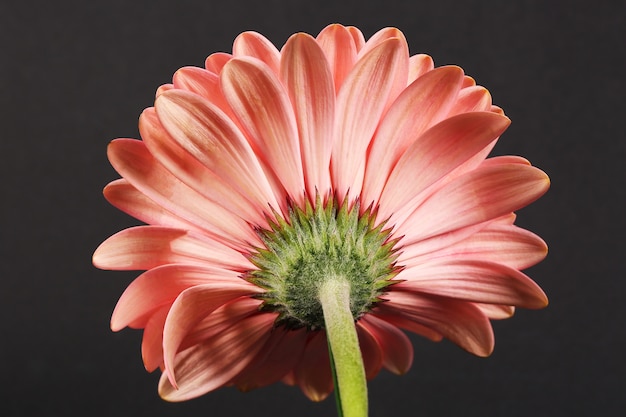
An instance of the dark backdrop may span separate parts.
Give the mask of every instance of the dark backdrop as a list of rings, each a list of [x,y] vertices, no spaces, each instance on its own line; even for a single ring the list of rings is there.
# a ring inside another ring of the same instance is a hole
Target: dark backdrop
[[[0,344],[0,416],[168,416],[227,415],[317,416],[334,414],[333,398],[319,404],[310,403],[297,389],[279,385],[243,394],[227,387],[188,403],[168,404],[157,398],[157,375],[144,372],[140,357],[140,331],[110,332],[107,322],[118,297],[136,274],[95,270],[90,263],[92,251],[105,237],[136,222],[107,204],[101,195],[102,186],[117,176],[106,160],[106,144],[115,137],[137,137],[137,116],[152,103],[154,90],[183,65],[202,65],[206,56],[213,51],[229,51],[235,36],[245,30],[258,30],[279,46],[296,30],[316,34],[330,22],[358,25],[367,37],[386,25],[403,29],[412,51],[432,54],[437,65],[458,64],[492,92],[495,101],[514,120],[495,152],[524,155],[551,176],[552,188],[544,198],[519,213],[519,223],[544,237],[552,250],[545,261],[528,272],[549,294],[551,305],[542,311],[519,311],[513,319],[495,323],[497,347],[490,359],[476,358],[447,342],[432,343],[414,337],[415,359],[412,370],[402,378],[383,372],[370,385],[371,416],[619,416],[625,407],[624,390],[625,359],[624,168],[626,152],[624,123],[625,11],[624,1],[584,2],[562,1],[277,1],[76,1],[0,2],[0,170],[1,177]]]

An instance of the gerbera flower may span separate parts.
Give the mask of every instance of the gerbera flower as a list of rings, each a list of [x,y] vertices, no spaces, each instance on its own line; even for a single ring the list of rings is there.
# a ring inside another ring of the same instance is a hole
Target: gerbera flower
[[[280,51],[259,33],[245,32],[235,39],[232,54],[218,53],[208,56],[205,68],[185,67],[175,72],[172,83],[159,87],[154,106],[145,110],[138,121],[142,140],[116,139],[108,147],[109,160],[123,178],[110,183],[103,192],[110,203],[147,224],[126,229],[107,239],[96,251],[92,262],[101,269],[146,270],[123,293],[110,320],[112,329],[143,328],[142,356],[147,371],[163,370],[158,391],[167,400],[186,400],[230,384],[245,391],[280,381],[298,386],[312,400],[323,400],[334,388],[326,337],[335,338],[333,326],[346,327],[344,313],[360,347],[365,375],[372,379],[383,367],[400,375],[410,368],[414,351],[403,329],[436,341],[446,338],[475,355],[488,356],[495,346],[490,320],[511,317],[515,306],[540,309],[548,303],[543,291],[521,271],[545,258],[547,247],[539,237],[514,225],[514,212],[540,197],[549,187],[548,176],[521,157],[507,156],[485,159],[510,122],[501,109],[493,105],[489,92],[455,66],[434,67],[431,57],[421,54],[410,56],[405,38],[397,28],[385,28],[366,41],[358,28],[331,24],[315,38],[303,33],[292,35]],[[330,342],[335,365],[342,361],[341,343]]]

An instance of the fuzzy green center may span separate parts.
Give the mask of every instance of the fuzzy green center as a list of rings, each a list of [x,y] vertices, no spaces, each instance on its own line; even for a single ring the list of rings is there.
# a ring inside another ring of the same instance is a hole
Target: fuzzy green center
[[[257,232],[266,246],[250,256],[251,260],[258,269],[248,272],[246,278],[267,291],[261,296],[264,301],[263,310],[279,312],[277,323],[296,328],[305,326],[310,329],[324,328],[323,312],[318,297],[320,285],[329,279],[344,279],[350,283],[350,309],[355,320],[372,308],[398,271],[395,265],[394,241],[389,239],[390,230],[383,230],[384,223],[376,225],[376,216],[369,209],[360,215],[358,202],[349,207],[345,201],[340,207],[332,198],[324,205],[318,197],[314,207],[307,203],[304,209],[291,207],[287,221],[276,215],[277,221],[270,224],[271,230],[262,229]]]

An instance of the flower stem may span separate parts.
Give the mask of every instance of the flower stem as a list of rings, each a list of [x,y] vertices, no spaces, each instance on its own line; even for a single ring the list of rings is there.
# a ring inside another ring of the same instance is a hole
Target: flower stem
[[[367,417],[368,411],[366,378],[354,320],[350,308],[350,283],[341,277],[331,277],[322,283],[319,289],[318,297],[322,307],[331,356],[331,362],[337,395],[339,415],[345,417]]]

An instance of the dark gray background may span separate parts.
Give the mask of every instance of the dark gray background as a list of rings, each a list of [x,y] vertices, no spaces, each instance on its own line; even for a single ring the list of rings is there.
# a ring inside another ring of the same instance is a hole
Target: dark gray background
[[[188,403],[168,404],[157,398],[157,375],[144,372],[140,357],[140,331],[110,332],[107,322],[118,297],[136,274],[98,271],[89,264],[93,250],[105,237],[136,222],[107,204],[101,195],[102,186],[117,176],[106,160],[106,144],[115,137],[137,137],[137,116],[152,103],[154,90],[183,65],[202,65],[209,52],[230,50],[234,37],[244,30],[258,30],[279,46],[296,30],[316,34],[330,22],[358,25],[368,37],[385,25],[403,29],[413,53],[431,53],[437,65],[457,64],[491,90],[495,103],[503,107],[513,122],[496,149],[497,154],[522,154],[552,177],[552,190],[538,202],[519,212],[519,223],[544,237],[551,247],[548,259],[528,272],[549,294],[551,305],[543,311],[519,311],[513,319],[495,323],[496,350],[490,359],[475,358],[447,342],[433,343],[414,337],[415,359],[412,370],[402,378],[383,372],[370,385],[371,416],[619,416],[625,407],[624,388],[625,359],[624,170],[626,151],[624,122],[625,10],[623,1],[585,2],[559,1],[350,1],[340,2],[258,1],[78,1],[0,2],[0,172],[1,176],[0,343],[0,416],[166,416],[227,415],[318,416],[335,414],[332,398],[320,404],[311,403],[295,388],[278,385],[244,394],[227,387]]]

